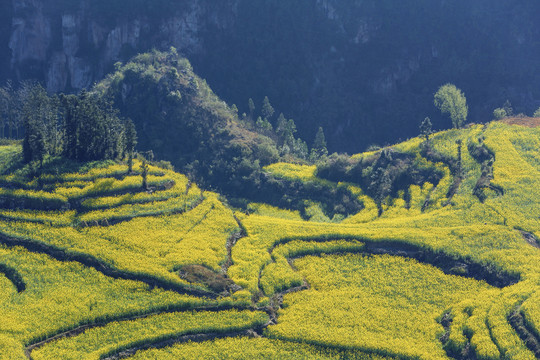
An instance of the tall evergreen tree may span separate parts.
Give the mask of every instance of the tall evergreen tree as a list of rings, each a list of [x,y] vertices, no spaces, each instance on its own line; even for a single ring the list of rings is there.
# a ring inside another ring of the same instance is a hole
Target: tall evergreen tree
[[[312,161],[315,161],[323,157],[328,155],[327,145],[322,127],[319,127],[318,131],[317,131],[311,151],[310,157]]]
[[[125,121],[125,146],[127,154],[128,160],[128,173],[132,173],[134,151],[137,143],[137,136],[135,126],[132,120],[128,118]]]
[[[270,103],[270,102],[267,96],[266,95],[263,101],[261,110],[261,114],[264,120],[265,119],[270,120],[273,115],[275,110],[274,109]]]
[[[78,159],[78,137],[79,127],[77,113],[77,107],[79,99],[76,95],[61,95],[60,101],[61,100],[64,122],[64,142],[63,153],[67,158],[74,159]]]
[[[152,150],[145,152],[146,156],[142,156],[141,177],[142,175],[142,189],[146,191],[148,191],[149,190],[147,178],[149,169],[149,165],[148,162],[153,160],[153,154]]]
[[[427,144],[429,141],[429,137],[432,133],[432,124],[429,117],[426,117],[422,122],[420,126],[420,132],[425,138]]]
[[[0,90],[0,109],[2,117],[2,127],[1,131],[2,137],[7,138],[13,138],[13,128],[17,121],[18,112],[17,99],[16,92],[10,80]]]
[[[279,113],[281,114],[279,115],[276,123],[276,133],[278,136],[279,137],[283,139],[287,129],[287,121],[283,113]]]
[[[252,99],[253,98],[249,98],[248,102],[249,114],[250,119],[253,119],[254,115],[255,107],[255,105]]]
[[[47,110],[49,106],[49,99],[44,89],[39,84],[28,88],[21,109],[20,116],[22,120],[24,128],[23,151],[24,162],[39,161],[41,165],[47,152],[46,139],[46,120]]]
[[[8,107],[9,95],[3,86],[1,89],[0,87],[0,138],[5,138],[5,128],[7,124],[8,120],[8,113],[7,111]]]
[[[114,159],[125,153],[125,124],[117,117],[117,112],[113,107],[112,102],[103,99],[94,94],[91,94],[83,90],[79,96],[64,96],[63,100],[65,124],[65,140],[64,155],[75,160],[86,161],[106,159]]]

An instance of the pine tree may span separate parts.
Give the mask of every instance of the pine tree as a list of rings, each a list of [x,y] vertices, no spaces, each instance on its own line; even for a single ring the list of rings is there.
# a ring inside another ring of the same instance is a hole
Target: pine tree
[[[287,121],[283,113],[280,113],[280,114],[278,117],[276,124],[276,132],[279,137],[283,138],[287,128]]]
[[[249,114],[250,119],[253,119],[254,116],[255,106],[253,101],[252,98],[249,98],[248,102]]]
[[[303,159],[307,159],[309,154],[307,143],[300,138],[298,138],[294,140],[293,149],[293,154],[299,158]]]
[[[267,96],[264,97],[266,98],[264,98],[261,110],[261,114],[264,119],[270,120],[274,113],[274,109],[270,103],[270,102]]]
[[[21,110],[19,115],[22,120],[24,129],[23,150],[24,161],[28,163],[32,161],[39,161],[42,167],[44,158],[47,152],[46,135],[46,121],[49,104],[49,99],[44,89],[39,85],[33,85],[25,84],[28,86],[25,91],[27,91],[23,99]]]
[[[505,115],[510,117],[514,115],[513,108],[509,100],[506,100],[504,104],[503,105],[503,109],[505,112],[507,114]]]
[[[425,136],[426,142],[427,144],[429,141],[429,137],[432,133],[432,124],[429,117],[426,117],[422,122],[420,126],[420,131],[421,135]]]
[[[319,127],[315,137],[311,151],[310,157],[312,161],[315,161],[324,157],[328,155],[327,145],[322,127]]]
[[[146,152],[147,156],[147,157],[143,156],[142,159],[141,175],[142,177],[142,189],[146,191],[150,190],[149,189],[147,179],[149,167],[148,162],[153,160],[153,153],[151,150]]]
[[[112,102],[89,93],[84,90],[77,96],[69,95],[62,98],[64,114],[65,145],[64,150],[64,155],[69,158],[81,161],[86,161],[108,159],[115,159],[125,153],[125,123],[118,118],[117,111],[113,106]]]
[[[79,126],[77,114],[77,107],[79,99],[76,95],[66,95],[62,94],[60,98],[62,109],[63,110],[64,140],[63,155],[68,158],[73,159],[78,159],[77,149],[78,151],[78,138]]]
[[[1,133],[3,138],[11,138],[13,126],[16,122],[15,118],[16,118],[18,114],[17,103],[17,97],[11,81],[8,81],[0,90],[0,101],[2,122],[2,126]]]
[[[133,158],[134,150],[136,146],[137,142],[137,137],[136,130],[134,124],[131,119],[125,119],[125,146],[128,158],[128,173],[132,173],[133,162]]]
[[[7,124],[9,121],[8,114],[8,110],[9,106],[8,106],[10,95],[5,88],[6,87],[2,87],[1,89],[0,87],[0,138],[5,138],[5,128]]]

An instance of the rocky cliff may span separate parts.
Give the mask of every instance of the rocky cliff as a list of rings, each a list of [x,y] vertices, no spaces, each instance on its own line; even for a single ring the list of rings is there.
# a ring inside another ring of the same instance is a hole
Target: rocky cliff
[[[76,91],[101,79],[114,68],[115,62],[126,60],[135,54],[152,48],[165,49],[173,46],[190,59],[196,71],[206,78],[220,96],[247,112],[247,99],[252,97],[259,108],[263,97],[268,95],[276,109],[295,119],[301,136],[310,142],[318,126],[324,126],[331,150],[360,151],[371,143],[390,142],[417,134],[419,121],[430,115],[436,128],[446,128],[451,124],[436,112],[432,104],[433,93],[444,83],[452,82],[465,91],[469,104],[471,122],[490,121],[492,110],[510,99],[516,111],[530,113],[540,106],[540,26],[537,21],[540,14],[540,3],[535,0],[485,0],[463,1],[427,0],[300,0],[296,1],[266,0],[13,0],[2,2],[2,30],[0,37],[0,80],[34,78],[42,80],[50,91]]]
[[[215,27],[225,27],[230,26],[229,22],[234,21],[234,1],[225,1],[218,6],[212,6],[210,1],[198,0],[184,1],[169,12],[156,19],[145,14],[144,9],[137,11],[118,11],[118,15],[108,13],[106,9],[99,9],[95,3],[90,0],[75,1],[68,6],[59,1],[29,0],[13,0],[12,6],[11,27],[8,46],[10,68],[15,79],[34,78],[43,80],[50,92],[82,89],[99,80],[112,69],[115,62],[125,60],[138,53],[153,48],[167,48],[173,46],[188,55],[203,52],[204,44],[201,35],[209,24]]]

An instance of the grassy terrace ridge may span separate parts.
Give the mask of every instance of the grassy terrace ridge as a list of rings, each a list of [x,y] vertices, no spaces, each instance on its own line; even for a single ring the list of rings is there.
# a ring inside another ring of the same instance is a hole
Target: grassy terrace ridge
[[[143,191],[139,162],[130,175],[125,164],[113,162],[79,164],[46,158],[42,173],[20,163],[21,145],[0,146],[0,359],[104,359],[126,350],[121,356],[136,359],[173,359],[222,354],[226,358],[270,358],[443,359],[447,358],[508,359],[534,359],[540,347],[540,132],[538,119],[512,119],[432,134],[429,144],[419,137],[377,151],[329,160],[335,163],[314,165],[276,163],[262,168],[279,180],[310,184],[312,189],[343,188],[363,204],[362,210],[346,217],[330,216],[333,211],[315,200],[305,199],[305,211],[280,208],[256,201],[240,209],[231,209],[218,194],[204,190],[172,170],[150,166],[150,191]],[[457,140],[462,140],[462,159],[457,159]],[[374,173],[388,178],[384,184]]]

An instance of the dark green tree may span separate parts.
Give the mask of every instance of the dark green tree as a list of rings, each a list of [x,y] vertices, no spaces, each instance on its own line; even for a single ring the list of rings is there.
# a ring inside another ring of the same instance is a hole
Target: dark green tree
[[[62,111],[63,111],[64,138],[63,155],[68,158],[73,159],[77,159],[78,157],[77,151],[78,151],[79,126],[78,122],[77,107],[79,99],[76,95],[66,95],[62,94],[60,97]]]
[[[78,96],[70,95],[63,97],[62,102],[63,103],[65,138],[64,155],[69,158],[81,161],[87,161],[109,159],[114,159],[119,157],[125,153],[125,125],[123,121],[119,119],[116,108],[114,109],[112,102],[87,92],[84,89]]]
[[[508,116],[513,116],[514,114],[513,108],[509,100],[506,100],[504,104],[502,109],[505,111],[507,117]]]
[[[458,139],[457,141],[456,139],[457,151],[457,159],[458,157],[457,166],[457,176],[460,177],[462,176],[462,143],[463,143],[462,139]]]
[[[301,159],[307,159],[309,155],[309,150],[306,142],[301,139],[302,138],[298,138],[294,140],[292,149],[292,153],[296,156]]]
[[[270,102],[267,96],[265,96],[263,101],[261,110],[261,114],[264,119],[270,120],[273,115],[275,110],[274,109],[270,103]]]
[[[23,156],[26,163],[33,161],[38,161],[42,167],[44,158],[47,152],[46,135],[46,125],[49,103],[49,99],[44,89],[39,85],[34,85],[28,88],[21,108],[20,117],[22,120],[24,129],[23,150]]]
[[[429,136],[433,133],[432,128],[432,124],[429,117],[426,117],[422,122],[420,126],[420,132],[425,138],[427,144],[429,141]]]
[[[151,149],[150,151],[145,152],[146,156],[142,156],[141,176],[142,178],[142,189],[146,191],[148,191],[149,190],[147,178],[148,176],[149,166],[148,162],[153,160],[153,153]]]
[[[128,118],[125,121],[125,149],[127,153],[128,161],[128,173],[132,173],[134,151],[137,143],[137,135],[136,131],[135,126],[132,120]]]
[[[257,130],[261,133],[266,134],[267,134],[273,131],[273,128],[271,124],[266,118],[262,119],[261,117],[258,117],[256,123]]]
[[[248,103],[249,115],[250,119],[253,119],[254,115],[255,107],[255,105],[252,99],[253,98],[249,98]]]
[[[287,130],[287,121],[283,113],[280,113],[280,114],[277,119],[276,124],[276,132],[277,136],[282,140],[280,141],[282,144],[284,137],[285,139],[285,134]]]
[[[507,115],[506,111],[502,108],[496,108],[495,110],[494,108],[493,115],[495,120],[500,120],[504,119]]]
[[[3,138],[13,138],[13,130],[14,126],[17,122],[19,111],[18,107],[17,94],[10,80],[0,89],[0,101],[1,123],[2,127],[1,132]]]
[[[326,142],[323,129],[322,127],[319,127],[314,140],[311,151],[310,158],[313,162],[324,157],[328,155],[327,145]]]
[[[3,88],[0,88],[0,138],[5,138],[5,130],[6,126],[9,121],[8,114],[8,105],[10,96],[8,92],[6,91],[5,87],[1,87]]]

